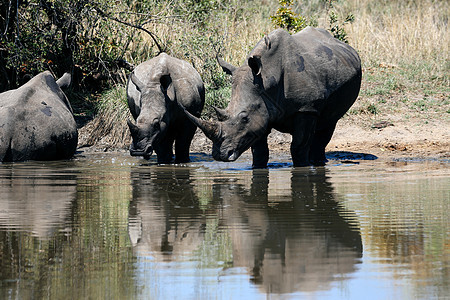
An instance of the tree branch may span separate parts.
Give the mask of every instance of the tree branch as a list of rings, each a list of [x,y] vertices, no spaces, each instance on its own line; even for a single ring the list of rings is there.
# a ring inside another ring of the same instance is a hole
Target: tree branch
[[[153,40],[159,51],[159,53],[166,52],[166,47],[162,48],[160,44],[158,43],[157,38],[154,34],[140,25],[136,25],[119,19],[106,13],[101,9],[99,7],[95,7],[99,14],[104,17],[112,20],[127,26],[129,26],[143,31],[150,35],[150,36]]]

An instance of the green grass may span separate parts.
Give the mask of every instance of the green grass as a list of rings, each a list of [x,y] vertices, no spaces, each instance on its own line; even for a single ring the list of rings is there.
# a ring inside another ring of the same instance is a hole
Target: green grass
[[[101,95],[100,100],[98,106],[98,113],[103,114],[110,114],[115,116],[121,118],[121,116],[125,115],[128,110],[128,106],[125,86],[119,84],[106,91]]]
[[[92,122],[92,127],[91,134],[87,142],[88,145],[94,145],[102,139],[106,138],[112,146],[122,148],[129,144],[130,135],[126,120],[132,118],[128,108],[126,97],[126,90],[124,85],[116,85],[101,95],[97,105],[97,113],[96,117]]]

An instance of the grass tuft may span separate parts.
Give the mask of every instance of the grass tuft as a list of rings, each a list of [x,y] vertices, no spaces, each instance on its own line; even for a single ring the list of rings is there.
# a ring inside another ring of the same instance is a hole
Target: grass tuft
[[[116,85],[102,95],[99,101],[97,114],[93,121],[88,124],[90,134],[87,139],[83,144],[87,146],[98,144],[102,144],[113,145],[117,148],[125,148],[131,143],[131,136],[126,121],[128,118],[132,118],[128,108],[125,87],[121,85]]]

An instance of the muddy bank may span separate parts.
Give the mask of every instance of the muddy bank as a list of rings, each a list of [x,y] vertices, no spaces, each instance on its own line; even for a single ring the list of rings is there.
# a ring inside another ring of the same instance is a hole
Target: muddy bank
[[[427,119],[413,118],[406,120],[400,116],[391,115],[389,121],[371,120],[360,121],[358,117],[347,116],[338,123],[335,133],[327,148],[327,151],[354,151],[368,153],[375,155],[381,158],[395,158],[397,157],[450,159],[450,121],[443,119]]]
[[[334,152],[349,152],[369,154],[383,159],[408,158],[419,158],[450,159],[450,122],[446,120],[425,120],[418,119],[402,120],[401,116],[397,118],[392,115],[389,122],[370,119],[359,116],[347,116],[339,121],[335,132],[326,150],[330,154]],[[81,125],[79,129],[79,150],[89,152],[128,151],[131,140],[126,124],[116,125],[109,132],[104,130],[104,122],[95,119]],[[278,154],[289,154],[291,136],[274,130],[269,136],[269,147],[271,157]],[[191,152],[197,152],[211,154],[212,142],[206,138],[202,132],[198,129],[191,146]],[[119,138],[117,132],[121,132]],[[103,134],[98,136],[99,131]]]

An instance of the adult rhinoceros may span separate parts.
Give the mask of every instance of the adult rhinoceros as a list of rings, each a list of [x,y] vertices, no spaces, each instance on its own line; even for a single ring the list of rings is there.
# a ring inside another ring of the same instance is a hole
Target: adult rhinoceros
[[[216,109],[219,122],[204,121],[187,113],[190,118],[213,142],[213,158],[222,161],[235,161],[247,148],[252,147],[253,167],[267,167],[269,153],[267,141],[267,136],[272,128],[292,134],[291,153],[294,166],[321,165],[325,163],[325,148],[331,138],[337,122],[351,106],[358,96],[361,80],[361,69],[359,56],[354,49],[334,38],[325,30],[308,27],[293,36],[281,29],[275,30],[258,43],[246,59],[247,64],[237,68],[220,59],[219,63],[225,72],[232,75],[232,98],[226,110]]]
[[[68,100],[61,88],[70,85],[70,74],[67,73],[56,82],[50,72],[46,71],[39,74],[17,89],[4,92],[0,94],[0,162],[34,160],[53,160],[70,158],[75,153],[78,139],[77,127],[72,113],[72,109]]]
[[[148,159],[155,149],[157,156],[158,163],[171,163],[173,159],[173,145],[175,141],[175,163],[189,162],[189,149],[196,127],[186,116],[180,108],[177,102],[194,116],[200,116],[204,105],[205,93],[203,82],[197,71],[189,63],[162,53],[156,57],[138,65],[131,74],[128,82],[127,93],[129,109],[136,122],[128,121],[129,126],[133,141],[130,147],[130,155],[135,156],[143,156]]]

